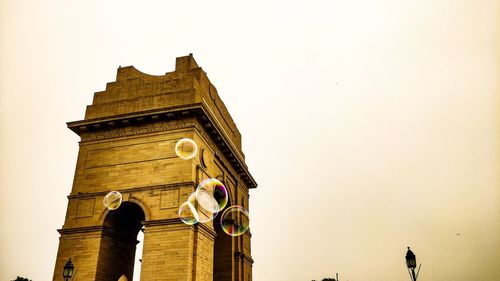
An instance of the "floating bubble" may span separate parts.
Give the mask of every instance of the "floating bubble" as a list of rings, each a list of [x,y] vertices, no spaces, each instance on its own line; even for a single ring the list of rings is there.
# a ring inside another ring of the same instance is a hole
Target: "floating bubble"
[[[120,192],[116,191],[111,191],[104,197],[103,202],[104,206],[108,209],[111,210],[115,210],[120,207],[120,206],[122,202],[122,196]]]
[[[198,148],[196,144],[192,139],[188,138],[183,138],[178,141],[175,146],[175,151],[178,157],[182,159],[187,160],[192,159],[196,155]]]
[[[198,222],[203,223],[209,222],[209,221],[213,220],[216,215],[216,213],[210,211],[204,208],[198,201],[196,197],[196,192],[193,192],[189,197],[187,201],[188,202],[194,207],[194,213],[193,211],[194,216]],[[207,205],[207,202],[203,202],[206,203]]]
[[[195,215],[196,211],[193,205],[189,202],[185,202],[180,206],[179,211],[179,217],[182,221],[184,223],[188,225],[192,225],[197,223],[198,221]]]
[[[202,181],[198,186],[196,192],[197,199],[200,204],[206,209],[214,213],[216,213],[223,209],[227,205],[228,199],[228,193],[226,187],[218,180],[213,178],[209,178]],[[216,207],[212,204],[214,199],[218,207]],[[208,198],[213,198],[213,200],[210,200]],[[202,199],[206,198],[208,199]]]
[[[195,195],[197,201],[203,208],[209,212],[214,213],[218,213],[220,209],[219,210],[219,205],[215,198],[208,192],[204,190],[197,190]]]
[[[235,205],[228,208],[224,211],[221,217],[221,226],[224,232],[231,236],[238,236],[244,233],[248,230],[249,226],[249,215],[247,210],[240,206]]]

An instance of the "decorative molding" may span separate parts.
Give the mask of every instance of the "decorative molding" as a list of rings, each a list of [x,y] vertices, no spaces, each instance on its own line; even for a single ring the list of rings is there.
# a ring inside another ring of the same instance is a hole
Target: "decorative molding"
[[[75,234],[86,234],[94,232],[100,232],[103,230],[104,226],[99,226],[80,227],[70,228],[64,228],[56,230],[62,235]]]

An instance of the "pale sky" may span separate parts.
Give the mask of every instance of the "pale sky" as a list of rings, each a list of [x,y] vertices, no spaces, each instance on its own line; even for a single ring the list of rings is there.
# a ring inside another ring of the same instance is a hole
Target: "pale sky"
[[[38,281],[52,280],[60,227],[63,223],[78,151],[78,136],[66,128],[65,122],[81,120],[94,92],[104,90],[107,82],[114,81],[118,66],[132,65],[146,73],[159,75],[174,70],[175,58],[192,52],[199,65],[207,72],[241,132],[246,161],[260,187],[251,191],[250,209],[254,281],[300,281],[333,277],[337,271],[343,281],[409,281],[403,260],[407,245],[412,247],[422,268],[419,281],[496,281],[500,280],[500,1],[429,0],[411,1],[382,0],[316,1],[158,1],[102,0],[70,1],[0,0],[0,280],[10,280],[19,275]]]

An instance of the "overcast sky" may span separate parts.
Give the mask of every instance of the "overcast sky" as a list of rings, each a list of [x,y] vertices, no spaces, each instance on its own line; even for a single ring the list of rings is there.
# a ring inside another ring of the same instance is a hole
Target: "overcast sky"
[[[250,209],[254,265],[253,274],[256,281],[295,281],[319,279],[339,273],[342,281],[409,281],[403,260],[407,245],[412,247],[422,265],[419,281],[472,280],[499,281],[500,273],[500,1],[429,0],[409,1],[384,0],[314,1],[222,1],[0,0],[0,280],[11,280],[20,274],[36,281],[52,280],[59,235],[56,231],[63,223],[77,156],[79,137],[66,128],[65,122],[81,120],[94,92],[104,90],[106,83],[114,81],[118,66],[132,65],[146,73],[158,75],[174,70],[175,58],[192,52],[199,65],[207,72],[242,134],[247,164],[260,186],[251,192]]]

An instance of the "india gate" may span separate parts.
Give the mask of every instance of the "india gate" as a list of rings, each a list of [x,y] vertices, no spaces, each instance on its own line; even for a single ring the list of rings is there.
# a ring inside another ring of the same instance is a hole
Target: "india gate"
[[[105,91],[94,93],[92,104],[87,106],[84,120],[67,123],[69,128],[81,138],[72,189],[69,195],[65,220],[61,229],[57,257],[53,277],[53,281],[63,281],[62,269],[70,257],[75,269],[75,274],[71,280],[84,281],[116,281],[123,276],[132,281],[138,232],[144,231],[144,240],[141,269],[141,280],[146,281],[248,281],[252,280],[251,234],[250,230],[239,236],[230,236],[223,232],[217,218],[209,223],[185,224],[178,218],[179,207],[205,178],[215,178],[224,183],[229,193],[229,205],[239,205],[249,210],[249,190],[257,186],[245,163],[245,158],[241,146],[241,136],[227,109],[205,73],[191,55],[176,58],[175,71],[159,76],[145,74],[130,66],[118,68],[115,82],[107,83]],[[178,140],[186,137],[195,141],[198,147],[197,155],[188,161],[176,156],[174,146]],[[105,195],[112,190],[120,191],[124,200],[118,210],[110,211],[102,203]]]

